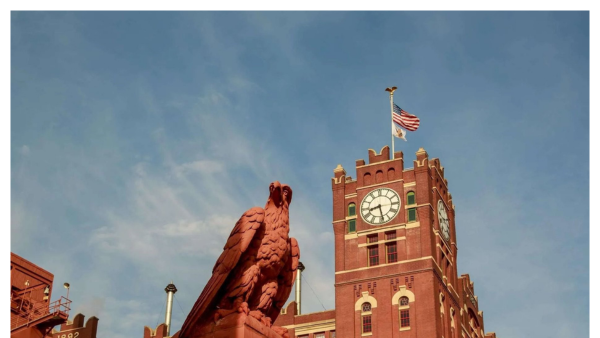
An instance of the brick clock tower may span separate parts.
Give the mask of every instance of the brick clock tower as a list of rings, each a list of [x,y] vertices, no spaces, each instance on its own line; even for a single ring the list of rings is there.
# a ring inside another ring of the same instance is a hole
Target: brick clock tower
[[[468,274],[458,277],[456,266],[457,249],[455,231],[455,210],[440,161],[434,158],[430,159],[422,147],[417,153],[412,168],[404,169],[403,152],[396,152],[391,160],[389,146],[384,146],[379,153],[369,148],[369,164],[362,160],[356,160],[356,178],[349,177],[341,164],[336,168],[332,180],[333,202],[333,226],[335,238],[335,329],[338,337],[395,337],[468,338],[496,337],[493,333],[485,335],[483,329],[483,313],[478,311],[477,302]]]

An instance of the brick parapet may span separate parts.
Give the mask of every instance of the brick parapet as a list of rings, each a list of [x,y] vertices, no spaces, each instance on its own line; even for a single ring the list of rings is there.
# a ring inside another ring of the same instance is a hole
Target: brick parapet
[[[99,319],[95,316],[91,316],[84,324],[85,315],[79,313],[73,317],[72,321],[65,323],[60,326],[60,330],[53,330],[51,336],[53,338],[62,338],[63,334],[67,337],[86,338],[95,338],[97,331]]]
[[[378,300],[378,307],[373,312],[373,325],[378,327],[379,332],[373,332],[373,336],[398,337],[458,336],[458,332],[452,335],[449,330],[459,330],[466,316],[464,304],[471,301],[465,299],[462,289],[464,282],[457,275],[457,254],[455,216],[455,209],[445,176],[445,170],[438,158],[430,158],[425,150],[420,148],[413,163],[413,168],[404,168],[403,152],[396,152],[391,160],[389,147],[384,146],[378,154],[373,148],[369,150],[368,164],[363,160],[356,160],[356,178],[352,179],[348,175],[333,186],[333,224],[335,240],[335,261],[336,323],[338,337],[361,337],[360,313],[354,311],[355,298],[367,289],[369,294]],[[355,202],[358,211],[363,198],[372,190],[381,187],[391,188],[399,194],[402,202],[401,210],[391,221],[379,226],[373,226],[363,221],[361,215],[356,216],[356,233],[347,234],[347,204]],[[416,304],[410,307],[411,322],[415,315],[415,326],[400,332],[399,323],[394,319],[398,311],[386,300],[379,302],[382,291],[404,278],[413,278],[420,283]],[[386,264],[386,232],[395,232],[398,263]],[[438,200],[442,200],[448,217],[451,238],[447,241],[442,236],[438,219]],[[406,194],[410,191],[415,192],[416,202],[411,208],[416,208],[417,222],[408,222]],[[380,265],[368,268],[367,250],[372,244],[378,246]],[[482,330],[483,328],[483,315],[475,305],[473,309]],[[367,243],[367,236],[376,236],[376,243]],[[454,325],[449,312],[454,312]],[[355,294],[351,300],[347,294]],[[343,187],[344,194],[338,192]]]

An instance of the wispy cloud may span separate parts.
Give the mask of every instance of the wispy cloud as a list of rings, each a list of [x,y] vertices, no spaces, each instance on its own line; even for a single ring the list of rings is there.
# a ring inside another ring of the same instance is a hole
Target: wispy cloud
[[[406,167],[411,167],[415,151],[421,146],[444,164],[456,207],[460,273],[470,272],[486,318],[485,328],[500,335],[587,335],[588,256],[588,70],[589,60],[587,15],[579,13],[257,13],[69,13],[13,12],[11,24],[12,140],[11,249],[54,273],[56,282],[69,281],[75,310],[100,317],[99,336],[121,337],[141,335],[143,325],[154,326],[164,317],[164,287],[171,279],[178,287],[173,327],[177,329],[202,289],[233,225],[247,208],[265,205],[270,181],[279,180],[295,189],[291,210],[291,235],[299,239],[308,287],[304,291],[305,312],[334,308],[333,244],[330,179],[334,167],[341,162],[352,177],[355,159],[367,157],[367,148],[379,149],[389,142],[389,103],[383,89],[391,84],[400,86],[394,98],[423,120],[420,129],[395,150],[404,150]],[[535,323],[561,322],[556,328]]]

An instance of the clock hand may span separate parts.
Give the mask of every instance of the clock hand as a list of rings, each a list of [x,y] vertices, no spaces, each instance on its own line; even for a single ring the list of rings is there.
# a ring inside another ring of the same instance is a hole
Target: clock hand
[[[374,207],[369,209],[371,211],[378,208],[381,208],[381,204],[378,205]]]
[[[383,212],[382,214],[381,204],[377,207],[379,207],[380,212],[382,219],[383,217]]]

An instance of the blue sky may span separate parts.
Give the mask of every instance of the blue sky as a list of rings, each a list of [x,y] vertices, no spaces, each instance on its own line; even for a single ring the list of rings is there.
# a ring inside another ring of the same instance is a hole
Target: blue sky
[[[390,142],[389,100],[384,88],[396,85],[395,103],[422,119],[419,130],[396,142],[396,150],[403,150],[408,168],[420,146],[442,162],[456,208],[459,274],[470,273],[484,315],[486,332],[495,331],[499,337],[572,337],[589,335],[589,14],[585,12],[12,12],[11,21],[11,250],[54,273],[56,286],[70,282],[73,311],[100,317],[98,337],[141,337],[144,325],[153,327],[164,320],[165,287],[172,279],[179,289],[173,311],[173,332],[178,329],[202,288],[232,226],[246,209],[266,203],[269,182],[276,180],[289,184],[295,192],[291,210],[291,234],[299,240],[308,286],[303,291],[306,312],[334,308],[330,178],[338,162],[354,177],[354,160],[368,157],[367,148],[379,149]],[[65,292],[56,287],[54,298]]]

